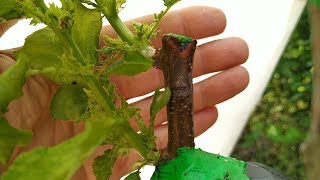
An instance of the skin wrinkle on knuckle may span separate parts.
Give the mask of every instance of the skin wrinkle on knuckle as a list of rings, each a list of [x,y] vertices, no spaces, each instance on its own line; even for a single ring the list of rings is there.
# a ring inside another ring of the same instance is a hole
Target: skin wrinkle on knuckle
[[[239,93],[243,90],[244,90],[247,85],[247,82],[249,81],[244,81],[242,80],[247,79],[248,75],[246,69],[244,67],[240,66],[236,67],[237,68],[231,69],[235,72],[231,72],[229,73],[234,73],[234,77],[236,77],[237,78],[233,78],[229,81],[227,90],[231,92],[234,92]]]

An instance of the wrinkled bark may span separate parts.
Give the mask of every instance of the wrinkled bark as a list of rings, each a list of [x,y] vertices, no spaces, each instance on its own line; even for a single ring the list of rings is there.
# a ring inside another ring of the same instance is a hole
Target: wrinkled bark
[[[303,152],[306,171],[307,178],[311,180],[315,180],[319,179],[320,175],[320,7],[318,7],[314,4],[310,4],[311,20],[311,25],[312,47],[312,55],[314,68],[313,77],[313,83],[312,106],[312,115],[309,136],[307,140],[303,146]]]
[[[193,109],[193,94],[192,73],[193,57],[197,42],[188,38],[172,35],[164,35],[162,42],[162,49],[156,53],[158,53],[156,57],[155,66],[163,71],[165,83],[165,87],[169,87],[171,91],[171,97],[169,102],[167,105],[168,133],[167,160],[173,159],[177,155],[176,152],[180,147],[194,147]]]

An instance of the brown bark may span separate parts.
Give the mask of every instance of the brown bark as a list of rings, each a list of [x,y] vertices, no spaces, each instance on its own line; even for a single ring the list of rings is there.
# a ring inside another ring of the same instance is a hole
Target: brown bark
[[[165,82],[165,87],[169,87],[171,91],[171,97],[169,102],[167,105],[168,133],[167,161],[177,156],[176,152],[179,147],[194,147],[194,139],[193,116],[193,93],[192,72],[193,58],[196,45],[196,40],[187,41],[185,39],[170,35],[164,35],[162,42],[162,49],[158,52],[155,64],[155,66],[163,71]]]
[[[312,116],[311,120],[310,133],[308,138],[306,142],[304,143],[303,148],[304,159],[307,177],[311,180],[315,180],[319,179],[320,175],[320,7],[311,4],[310,8],[311,16],[311,24],[312,46],[312,56],[314,65],[313,80],[312,108]]]

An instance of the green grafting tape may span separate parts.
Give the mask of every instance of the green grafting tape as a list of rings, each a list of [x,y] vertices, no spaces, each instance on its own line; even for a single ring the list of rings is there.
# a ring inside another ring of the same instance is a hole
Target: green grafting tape
[[[320,8],[320,0],[310,0],[310,4],[311,3],[319,7],[317,8]]]
[[[182,44],[186,44],[191,42],[192,40],[192,38],[180,35],[170,33],[170,34],[167,35],[177,38],[178,40],[179,38],[179,40]]]
[[[158,167],[156,169],[151,179],[154,180],[177,180],[175,179],[184,180],[195,180],[193,179],[201,180],[224,179],[249,180],[249,178],[246,173],[246,163],[242,161],[231,158],[213,154],[205,152],[200,149],[186,148],[179,148],[178,151],[178,157],[172,160],[165,162]]]

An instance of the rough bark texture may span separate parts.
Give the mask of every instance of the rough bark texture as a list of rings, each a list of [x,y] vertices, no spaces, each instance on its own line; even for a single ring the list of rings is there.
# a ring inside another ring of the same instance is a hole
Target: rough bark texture
[[[313,52],[312,54],[314,66],[313,79],[313,84],[312,107],[312,117],[309,137],[303,146],[303,150],[306,172],[307,176],[309,180],[318,180],[320,176],[320,7],[311,4],[311,26],[312,44]]]
[[[194,147],[194,139],[193,116],[193,95],[192,72],[193,58],[197,41],[178,36],[172,35],[164,35],[162,42],[162,49],[158,52],[155,64],[155,66],[163,71],[165,82],[165,87],[169,87],[171,91],[171,97],[169,102],[167,105],[168,133],[168,143],[166,160],[176,157],[177,149],[181,147]]]

